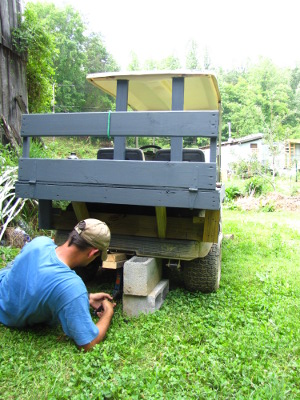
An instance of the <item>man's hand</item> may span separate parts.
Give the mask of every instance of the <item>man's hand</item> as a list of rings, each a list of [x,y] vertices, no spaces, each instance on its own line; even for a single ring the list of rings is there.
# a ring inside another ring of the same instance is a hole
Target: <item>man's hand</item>
[[[101,312],[96,314],[101,318],[104,314],[112,314],[112,316],[114,312],[113,310],[116,305],[116,303],[113,303],[106,299],[104,301],[103,299],[102,306],[103,308]]]
[[[106,293],[99,292],[101,293],[90,293],[89,298],[89,303],[91,307],[95,310],[96,310],[102,305],[104,300],[113,300],[112,296]]]

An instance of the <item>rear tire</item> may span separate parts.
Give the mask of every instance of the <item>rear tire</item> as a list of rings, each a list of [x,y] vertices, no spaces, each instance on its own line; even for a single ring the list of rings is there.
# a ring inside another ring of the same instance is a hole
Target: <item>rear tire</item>
[[[206,257],[200,258],[195,259],[191,261],[187,261],[183,262],[183,276],[184,282],[186,289],[192,292],[199,291],[203,293],[210,293],[215,291],[219,288],[221,273],[221,243],[211,245],[212,246],[210,251]]]

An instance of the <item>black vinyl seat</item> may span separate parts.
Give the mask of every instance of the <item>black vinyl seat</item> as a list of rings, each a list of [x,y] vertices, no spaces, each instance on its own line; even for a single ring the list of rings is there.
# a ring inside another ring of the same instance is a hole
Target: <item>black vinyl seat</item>
[[[139,160],[143,161],[145,160],[143,151],[141,149],[135,148],[126,148],[125,153],[125,160]],[[102,148],[98,150],[97,155],[97,159],[105,159],[112,160],[114,157],[114,148]]]
[[[199,149],[183,149],[183,160],[181,161],[194,162],[205,162],[205,156],[203,151]],[[170,161],[171,157],[171,150],[169,149],[161,149],[156,152],[154,161]]]

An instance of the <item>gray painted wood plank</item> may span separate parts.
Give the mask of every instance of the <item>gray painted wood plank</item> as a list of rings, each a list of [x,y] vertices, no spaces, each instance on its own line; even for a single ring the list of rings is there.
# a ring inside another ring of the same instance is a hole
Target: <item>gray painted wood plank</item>
[[[187,190],[174,189],[172,190],[167,189],[137,188],[99,187],[95,185],[83,184],[74,186],[61,184],[52,185],[45,183],[38,183],[34,185],[18,182],[16,184],[16,192],[18,197],[41,199],[45,200],[52,199],[58,200],[81,201],[97,203],[124,204],[131,205],[155,206],[178,207],[193,209],[202,209],[217,210],[221,208],[220,192],[216,190],[201,191],[192,193]]]
[[[172,111],[178,111],[183,110],[184,106],[184,78],[173,78],[172,83]],[[171,161],[182,161],[183,139],[182,135],[181,137],[171,137]]]
[[[163,136],[176,137],[186,136],[199,137],[209,137],[213,138],[218,136],[218,111],[170,111],[148,112],[131,112],[121,111],[110,113],[110,136],[134,136],[159,137]],[[29,114],[23,115],[22,121],[21,136],[98,136],[107,136],[107,132],[109,113],[105,112],[103,113],[85,113],[41,114]]]
[[[30,145],[31,139],[30,137],[27,137],[23,138],[23,150],[22,154],[23,158],[29,158],[30,154]]]
[[[69,160],[35,159],[21,158],[19,161],[19,181],[25,181],[33,183],[42,182],[57,184],[64,183],[74,185],[85,183],[99,185],[139,186],[144,187],[150,186],[156,189],[163,187],[175,188],[198,189],[215,189],[216,175],[216,163],[166,162],[107,160]]]
[[[210,162],[216,162],[217,152],[217,138],[212,138],[210,141]]]
[[[128,86],[129,82],[126,80],[118,80],[117,83],[116,109],[116,111],[127,111],[128,101]],[[114,159],[117,160],[125,160],[126,137],[122,136],[116,136],[114,139]]]

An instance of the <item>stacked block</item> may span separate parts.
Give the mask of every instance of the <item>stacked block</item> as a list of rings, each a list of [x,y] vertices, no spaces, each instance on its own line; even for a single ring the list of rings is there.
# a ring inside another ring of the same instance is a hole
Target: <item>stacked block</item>
[[[149,313],[158,310],[161,306],[169,290],[169,280],[162,280],[162,273],[161,260],[144,257],[136,257],[136,256],[125,262],[124,266],[123,283],[123,312],[129,316],[136,316],[142,313]]]

